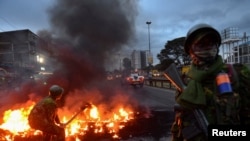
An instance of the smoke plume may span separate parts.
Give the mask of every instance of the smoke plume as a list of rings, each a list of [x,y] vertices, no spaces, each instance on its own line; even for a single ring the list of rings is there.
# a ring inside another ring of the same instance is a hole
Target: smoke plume
[[[134,21],[137,14],[136,7],[137,9],[137,3],[133,0],[78,0],[58,0],[54,6],[50,8],[48,12],[50,16],[51,26],[52,31],[49,32],[54,35],[51,35],[52,39],[59,47],[51,53],[58,55],[54,58],[62,65],[57,69],[62,69],[66,71],[70,78],[75,77],[72,75],[77,75],[77,78],[83,78],[89,81],[93,80],[101,74],[105,71],[105,68],[124,46],[129,45],[134,38]]]
[[[131,0],[70,0],[72,1],[64,0],[57,0],[54,6],[50,7],[48,11],[50,16],[51,30],[47,31],[41,31],[39,36],[53,44],[53,46],[43,48],[50,57],[53,58],[52,64],[54,76],[48,79],[48,83],[58,83],[63,86],[66,90],[70,91],[84,87],[85,88],[90,88],[94,87],[101,90],[106,95],[114,93],[114,86],[110,86],[103,81],[106,77],[105,72],[105,68],[108,64],[115,65],[110,63],[110,61],[115,58],[120,50],[125,46],[129,46],[134,40],[134,23],[137,12],[137,1]]]

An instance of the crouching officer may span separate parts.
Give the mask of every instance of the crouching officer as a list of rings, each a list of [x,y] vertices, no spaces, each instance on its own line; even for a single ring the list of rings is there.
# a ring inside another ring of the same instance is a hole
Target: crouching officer
[[[31,111],[28,117],[28,121],[31,128],[42,131],[43,133],[43,141],[51,141],[54,135],[57,140],[58,141],[65,141],[65,132],[63,124],[61,124],[57,113],[58,107],[56,102],[61,99],[64,89],[61,87],[57,85],[54,85],[50,87],[49,91],[49,95],[37,103],[35,105]]]

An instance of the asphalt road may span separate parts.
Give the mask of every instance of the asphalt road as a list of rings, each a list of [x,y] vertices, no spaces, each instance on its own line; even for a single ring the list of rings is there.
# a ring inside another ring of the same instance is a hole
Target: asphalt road
[[[160,110],[169,110],[169,111],[173,110],[173,107],[175,103],[175,98],[174,100],[175,94],[174,90],[167,89],[161,88],[152,87],[148,86],[143,86],[145,87],[141,88],[138,87],[134,89],[135,88],[131,88],[132,90],[132,97],[136,98],[140,104],[145,106],[150,107],[153,109]]]
[[[159,124],[164,124],[167,126],[162,128],[168,128],[166,131],[166,136],[163,136],[157,139],[150,137],[136,137],[123,141],[170,141],[171,139],[170,137],[171,135],[169,130],[171,125],[173,121],[174,115],[173,109],[175,102],[175,98],[174,100],[175,95],[175,91],[173,90],[161,88],[152,87],[148,86],[145,86],[141,88],[139,87],[135,88],[131,87],[126,87],[125,89],[133,98],[137,99],[138,103],[142,106],[147,107],[153,111],[157,114],[161,113],[165,115],[161,116],[157,116],[158,120],[162,123]],[[159,126],[159,129],[163,127]],[[152,124],[157,124],[155,123],[149,123]]]

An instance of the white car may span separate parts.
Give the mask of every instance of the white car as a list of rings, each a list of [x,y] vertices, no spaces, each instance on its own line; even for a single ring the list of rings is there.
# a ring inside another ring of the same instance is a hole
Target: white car
[[[107,75],[107,80],[113,80],[114,79],[113,75]]]
[[[140,75],[137,73],[132,73],[127,77],[126,78],[126,83],[133,86],[134,87],[138,86],[143,87],[144,83],[144,76]]]

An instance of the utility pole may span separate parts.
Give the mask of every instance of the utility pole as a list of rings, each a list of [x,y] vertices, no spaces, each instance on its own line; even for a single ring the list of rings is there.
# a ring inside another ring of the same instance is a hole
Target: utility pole
[[[148,26],[148,35],[149,49],[149,53],[151,53],[150,40],[150,25],[152,22],[151,21],[147,21],[146,23]]]
[[[152,22],[151,21],[147,21],[146,23],[148,26],[148,35],[149,49],[148,60],[149,68],[151,66],[153,62],[153,58],[151,52],[150,39],[150,25]]]

